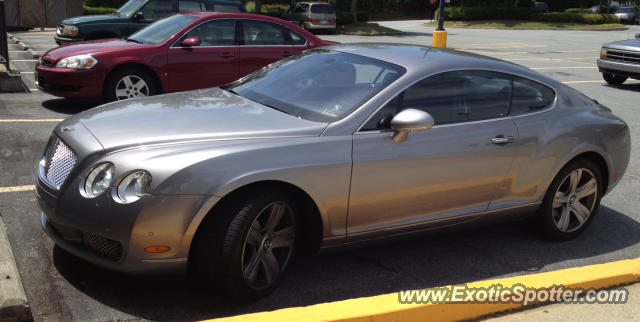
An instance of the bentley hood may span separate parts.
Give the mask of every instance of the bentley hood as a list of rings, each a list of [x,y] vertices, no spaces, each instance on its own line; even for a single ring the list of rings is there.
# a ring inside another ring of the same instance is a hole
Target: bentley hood
[[[78,114],[63,121],[56,130],[58,132],[82,125],[98,140],[105,150],[146,145],[207,140],[220,140],[309,136],[319,136],[328,124],[308,121],[243,98],[218,88],[178,93],[128,100],[107,104]]]

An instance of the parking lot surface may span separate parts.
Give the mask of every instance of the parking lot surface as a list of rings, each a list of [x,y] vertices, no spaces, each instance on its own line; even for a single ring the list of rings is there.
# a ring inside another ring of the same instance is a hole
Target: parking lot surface
[[[603,201],[600,211],[590,228],[577,239],[560,243],[543,240],[521,223],[508,224],[425,236],[407,241],[379,244],[301,259],[292,266],[281,286],[271,296],[252,304],[243,306],[231,305],[211,291],[195,288],[183,276],[129,276],[108,271],[77,259],[54,246],[41,230],[39,213],[32,186],[36,179],[35,169],[51,131],[61,119],[89,108],[96,104],[61,99],[38,92],[19,94],[0,94],[0,133],[3,143],[0,149],[0,213],[4,220],[29,301],[36,321],[81,320],[190,320],[219,317],[375,295],[408,289],[416,289],[579,266],[629,258],[640,257],[640,147],[640,114],[638,100],[640,81],[630,80],[618,87],[605,84],[595,64],[601,43],[631,38],[640,28],[634,25],[630,30],[606,32],[580,31],[529,31],[449,29],[449,47],[499,58],[529,67],[561,81],[606,105],[629,124],[632,134],[632,157],[624,179]],[[405,36],[385,37],[322,35],[325,39],[343,42],[392,42],[430,45],[433,27],[423,27],[419,21],[384,22],[384,25],[408,32]],[[52,34],[17,35],[41,51],[52,45]],[[26,72],[33,71],[33,61],[13,61]],[[28,79],[34,75],[24,73],[28,88],[36,88]]]

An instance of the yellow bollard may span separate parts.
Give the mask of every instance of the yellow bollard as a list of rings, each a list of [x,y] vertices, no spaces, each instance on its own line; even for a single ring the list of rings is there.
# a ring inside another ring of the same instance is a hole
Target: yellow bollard
[[[432,42],[433,47],[435,47],[446,48],[447,38],[447,33],[444,29],[440,31],[436,30],[433,33],[433,44]]]

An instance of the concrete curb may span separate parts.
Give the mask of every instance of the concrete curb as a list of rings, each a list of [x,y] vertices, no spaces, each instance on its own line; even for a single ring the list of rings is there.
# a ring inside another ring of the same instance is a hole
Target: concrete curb
[[[300,320],[309,321],[408,321],[420,320],[441,321],[466,320],[473,319],[505,311],[538,305],[544,303],[536,303],[525,306],[521,304],[507,304],[489,303],[485,304],[471,303],[423,304],[400,304],[398,292],[382,295],[320,304],[304,307],[287,308],[269,312],[265,312],[242,315],[219,319],[227,321],[296,321]],[[640,281],[640,258],[630,260],[625,260],[614,262],[560,270],[549,272],[468,283],[469,288],[489,287],[500,283],[505,289],[519,283],[529,288],[547,288],[557,285],[562,285],[566,288],[601,289]]]
[[[0,215],[0,321],[32,321],[33,319],[30,307],[28,304],[21,280],[9,242],[6,232],[6,227]]]
[[[41,54],[34,49],[28,44],[24,42],[15,36],[10,34],[8,34],[8,38],[14,42],[20,49],[25,51],[29,53],[32,57],[33,59],[37,59],[40,58]]]

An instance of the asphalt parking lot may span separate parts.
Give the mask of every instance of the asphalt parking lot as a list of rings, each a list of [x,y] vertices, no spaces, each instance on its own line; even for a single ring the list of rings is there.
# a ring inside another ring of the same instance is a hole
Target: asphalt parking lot
[[[59,99],[37,91],[21,94],[0,94],[0,135],[3,143],[0,149],[0,213],[3,217],[34,317],[37,321],[60,320],[191,320],[218,317],[388,293],[400,290],[431,287],[640,257],[640,124],[639,103],[640,81],[629,81],[619,86],[606,85],[598,71],[595,62],[602,42],[632,38],[640,29],[634,25],[629,31],[596,32],[592,31],[529,31],[449,29],[449,46],[506,60],[529,67],[564,82],[609,107],[630,125],[632,133],[632,157],[624,179],[603,201],[600,211],[590,228],[576,240],[558,243],[543,240],[519,223],[431,235],[407,241],[373,245],[363,248],[319,255],[300,260],[292,266],[281,286],[271,296],[250,305],[238,306],[227,304],[220,296],[192,287],[182,276],[129,276],[111,272],[76,259],[54,246],[41,230],[38,209],[32,188],[35,181],[35,169],[51,131],[61,119],[89,108],[95,104]],[[343,42],[390,42],[431,44],[431,28],[414,21],[384,23],[391,27],[407,31],[408,35],[391,37],[370,37],[323,35],[325,39]],[[50,33],[20,37],[41,51],[53,45]],[[14,58],[14,64],[27,73],[33,70],[33,60]],[[23,73],[28,88],[34,89],[33,74]],[[23,55],[13,48],[11,55]]]

